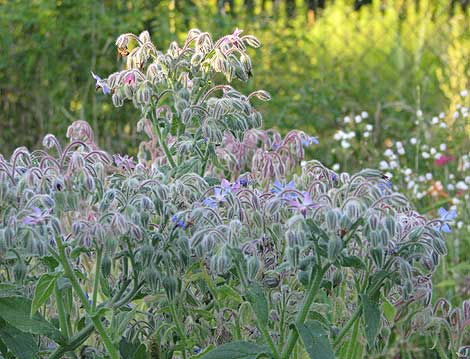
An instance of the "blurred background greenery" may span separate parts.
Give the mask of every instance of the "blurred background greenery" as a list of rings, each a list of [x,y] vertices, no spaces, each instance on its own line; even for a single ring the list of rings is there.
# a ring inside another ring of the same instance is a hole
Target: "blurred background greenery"
[[[119,67],[114,40],[120,33],[148,29],[157,45],[163,50],[174,39],[181,40],[189,29],[195,27],[211,32],[216,37],[232,32],[236,26],[257,36],[264,46],[253,55],[255,74],[249,82],[233,84],[244,92],[263,87],[272,94],[274,100],[262,106],[266,126],[274,126],[284,131],[294,128],[300,128],[318,136],[326,150],[331,144],[331,136],[347,113],[367,111],[377,124],[374,139],[376,148],[381,150],[386,137],[413,129],[415,112],[440,113],[458,105],[458,92],[467,87],[470,62],[470,25],[467,0],[212,0],[138,0],[134,1],[114,0],[56,0],[0,0],[0,93],[0,152],[8,156],[18,146],[38,147],[43,136],[50,132],[63,137],[68,124],[77,119],[85,119],[93,125],[101,146],[111,151],[135,153],[140,137],[134,132],[138,116],[130,106],[123,111],[113,109],[110,99],[95,93],[90,70],[105,76]],[[316,150],[316,156],[328,164],[339,162],[332,152]],[[353,166],[366,164],[369,158],[353,159]]]

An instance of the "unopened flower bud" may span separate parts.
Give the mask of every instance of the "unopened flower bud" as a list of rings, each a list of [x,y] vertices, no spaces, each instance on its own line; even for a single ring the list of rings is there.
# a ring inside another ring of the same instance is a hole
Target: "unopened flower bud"
[[[339,257],[343,248],[343,243],[341,239],[337,237],[335,238],[331,238],[328,243],[328,259],[333,262]]]
[[[27,265],[22,261],[18,261],[13,268],[13,275],[16,283],[22,283],[26,276],[27,272]]]
[[[167,295],[169,299],[170,300],[174,300],[175,296],[177,292],[178,285],[177,280],[174,276],[168,276],[163,279],[163,286]]]
[[[256,280],[255,279],[260,268],[260,264],[259,260],[257,256],[252,256],[248,259],[247,264],[247,275],[248,279],[252,280]]]
[[[109,255],[105,253],[103,256],[101,264],[101,273],[103,274],[104,278],[106,278],[110,275],[111,271],[112,262],[110,257]]]

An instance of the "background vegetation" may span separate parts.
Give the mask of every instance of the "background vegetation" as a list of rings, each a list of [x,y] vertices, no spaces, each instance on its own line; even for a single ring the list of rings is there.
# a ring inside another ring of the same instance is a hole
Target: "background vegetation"
[[[413,116],[419,108],[427,113],[437,113],[457,104],[455,98],[467,83],[470,34],[468,16],[459,2],[447,0],[395,1],[378,1],[365,5],[353,0],[323,1],[198,1],[70,1],[1,1],[0,22],[1,35],[0,80],[1,101],[0,124],[0,152],[8,154],[19,145],[36,146],[43,134],[48,132],[63,133],[72,120],[85,119],[92,123],[104,147],[118,151],[134,151],[139,140],[133,132],[137,118],[130,108],[122,114],[111,110],[109,103],[95,94],[90,72],[107,73],[117,65],[110,55],[115,52],[114,37],[121,32],[148,29],[160,48],[165,48],[169,42],[184,35],[189,28],[196,27],[219,36],[238,27],[258,36],[264,45],[255,58],[255,75],[244,89],[264,88],[272,93],[273,100],[262,108],[267,124],[285,130],[298,127],[319,135],[328,149],[327,135],[335,130],[344,115],[351,112],[368,111],[377,121],[376,145],[381,146],[386,135],[410,130],[414,125]],[[316,155],[330,164],[335,160],[328,151],[318,151]]]

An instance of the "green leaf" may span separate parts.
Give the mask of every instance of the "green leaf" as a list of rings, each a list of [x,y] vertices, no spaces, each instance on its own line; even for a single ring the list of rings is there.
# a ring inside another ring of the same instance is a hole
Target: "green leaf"
[[[14,295],[18,295],[20,287],[17,286],[12,284],[4,283],[0,283],[0,297],[6,297]]]
[[[19,359],[33,359],[38,358],[37,354],[39,350],[35,340],[33,336],[29,333],[25,333],[10,325],[6,322],[0,319],[0,337],[1,341],[5,344],[9,351],[13,354]]]
[[[329,237],[327,233],[316,224],[312,219],[308,218],[306,221],[307,225],[309,226],[311,231],[316,234],[320,237],[321,237],[327,242],[329,241]]]
[[[253,284],[249,286],[247,297],[250,303],[252,308],[255,313],[257,318],[260,323],[265,324],[268,322],[268,314],[269,316],[268,308],[268,304],[262,288],[259,284]]]
[[[119,350],[122,358],[137,359],[147,359],[148,357],[145,345],[140,343],[129,342],[127,339],[123,338],[120,342],[119,346]]]
[[[33,316],[34,313],[45,303],[52,293],[54,289],[54,286],[56,282],[58,277],[58,273],[46,273],[41,276],[35,288],[33,300],[32,302],[30,315]]]
[[[18,296],[13,296],[9,297],[0,297],[0,317],[2,318],[12,326],[24,332],[34,334],[46,336],[60,344],[64,343],[64,339],[59,330],[46,320],[38,313],[36,313],[32,316],[30,315],[31,311],[31,301],[30,299]]]
[[[257,345],[249,342],[243,341],[236,341],[234,342],[228,343],[218,347],[201,357],[201,359],[256,359],[262,357],[268,357],[268,350],[266,347]]]
[[[322,326],[319,321],[310,321],[303,324],[297,324],[297,329],[307,352],[312,359],[334,359],[335,355],[332,348],[327,334]]]
[[[378,303],[370,299],[367,295],[363,295],[362,298],[363,311],[366,337],[369,346],[373,346],[378,335],[380,328],[381,315]]]
[[[390,323],[393,323],[396,313],[396,310],[394,306],[390,303],[386,297],[383,297],[383,299],[384,307],[383,305],[384,310],[384,314],[387,319]]]

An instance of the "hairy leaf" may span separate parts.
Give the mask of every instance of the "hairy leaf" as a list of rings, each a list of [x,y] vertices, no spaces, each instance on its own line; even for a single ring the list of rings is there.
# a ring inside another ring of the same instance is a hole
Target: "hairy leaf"
[[[206,354],[200,359],[255,359],[263,357],[268,357],[268,348],[254,344],[249,342],[243,341],[236,341],[234,342],[228,343],[218,347]]]
[[[58,278],[58,274],[54,273],[47,273],[42,275],[38,282],[36,286],[32,303],[31,308],[31,316],[45,303],[52,293],[54,289],[54,286]]]
[[[297,329],[307,352],[312,359],[334,359],[335,356],[328,337],[327,334],[322,326],[319,321],[310,321],[303,324],[297,324]]]
[[[378,303],[373,301],[367,295],[363,295],[362,298],[363,312],[364,316],[365,332],[367,341],[370,347],[374,344],[377,337],[380,329],[380,325],[381,315]]]
[[[6,297],[0,298],[0,317],[2,318],[12,326],[24,332],[33,334],[44,335],[57,342],[63,344],[64,340],[59,330],[46,320],[38,313],[36,313],[32,316],[30,315],[31,311],[31,301],[27,298],[16,296],[12,296],[10,297]]]

